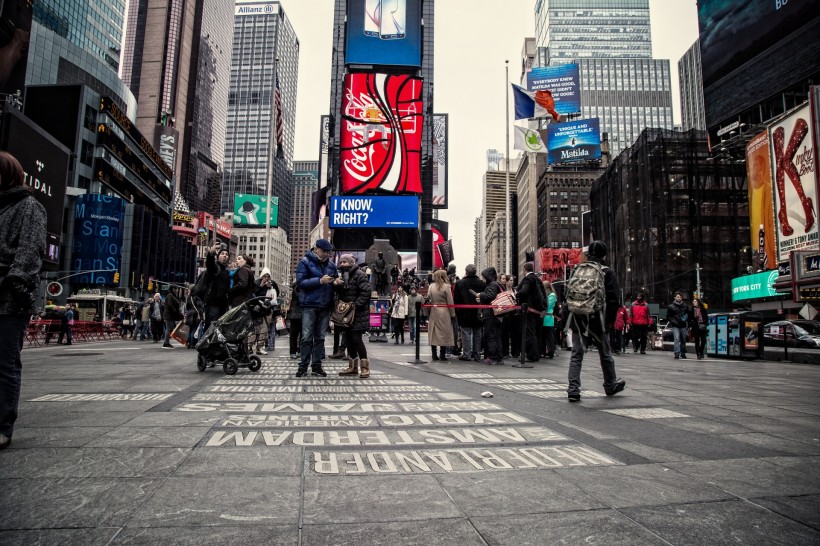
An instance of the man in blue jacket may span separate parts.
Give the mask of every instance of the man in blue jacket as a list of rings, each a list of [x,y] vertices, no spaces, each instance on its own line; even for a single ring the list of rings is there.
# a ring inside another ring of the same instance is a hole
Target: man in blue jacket
[[[331,252],[335,249],[327,239],[319,239],[314,246],[299,262],[296,269],[296,281],[299,291],[299,299],[302,310],[302,329],[299,367],[295,377],[305,376],[310,363],[313,375],[327,377],[326,372],[322,369],[321,360],[323,355],[324,341],[328,328],[330,314],[333,303],[333,292],[332,283],[338,276],[336,265],[330,259]]]

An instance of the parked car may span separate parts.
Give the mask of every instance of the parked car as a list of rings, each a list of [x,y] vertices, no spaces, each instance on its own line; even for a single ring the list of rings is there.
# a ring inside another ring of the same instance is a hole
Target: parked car
[[[786,346],[794,348],[820,348],[820,321],[804,320],[792,320],[788,321],[777,321],[767,324],[763,327],[764,347],[783,347],[785,342]]]

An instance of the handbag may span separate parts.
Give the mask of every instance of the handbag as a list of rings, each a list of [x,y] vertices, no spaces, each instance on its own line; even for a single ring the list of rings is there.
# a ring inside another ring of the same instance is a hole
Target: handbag
[[[331,316],[331,322],[337,326],[347,328],[351,326],[355,317],[355,306],[353,302],[346,302],[338,300],[334,306]]]
[[[505,314],[514,311],[517,304],[513,292],[503,291],[496,296],[491,303],[493,307],[493,312],[495,316]]]

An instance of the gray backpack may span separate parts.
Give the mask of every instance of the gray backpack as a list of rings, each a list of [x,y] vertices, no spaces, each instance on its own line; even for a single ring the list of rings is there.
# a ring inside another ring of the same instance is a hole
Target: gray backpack
[[[575,315],[589,316],[603,312],[605,304],[604,266],[595,262],[585,262],[578,265],[566,285],[567,293],[566,301],[569,312]]]

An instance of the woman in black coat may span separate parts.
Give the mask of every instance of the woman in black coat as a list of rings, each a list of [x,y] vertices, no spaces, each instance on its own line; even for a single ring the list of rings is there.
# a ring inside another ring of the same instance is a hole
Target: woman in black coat
[[[355,317],[347,332],[348,336],[348,347],[349,359],[348,368],[340,372],[339,376],[352,376],[358,374],[360,378],[369,378],[369,362],[362,336],[370,327],[370,307],[371,286],[366,273],[357,266],[354,257],[350,254],[345,254],[340,257],[338,268],[340,277],[334,281],[333,286],[339,300],[341,301],[355,304]]]
[[[693,312],[693,321],[691,330],[695,341],[697,359],[703,359],[705,355],[705,350],[708,327],[708,312],[703,306],[700,298],[693,298],[692,302]]]
[[[239,255],[236,259],[236,263],[238,268],[234,275],[233,282],[233,286],[230,288],[229,295],[230,304],[232,308],[237,306],[252,298],[256,287],[253,272],[251,268],[255,266],[255,262],[251,256],[245,255]]]

